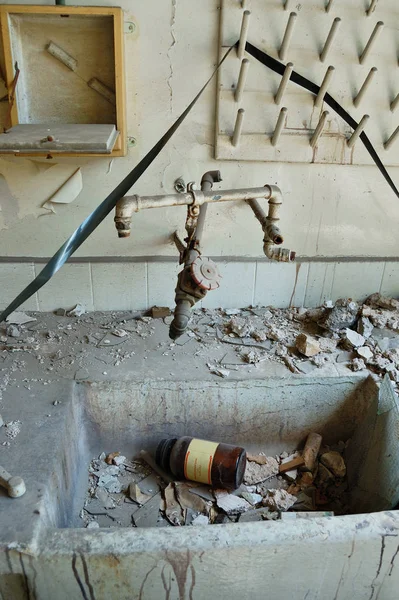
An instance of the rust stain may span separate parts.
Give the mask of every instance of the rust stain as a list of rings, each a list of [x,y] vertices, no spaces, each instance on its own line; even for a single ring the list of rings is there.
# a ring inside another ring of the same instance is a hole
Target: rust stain
[[[301,263],[296,263],[296,273],[294,285],[292,293],[289,304],[289,307],[292,307],[292,303],[295,295],[298,279]]]
[[[179,599],[184,600],[186,597],[186,590],[188,569],[191,567],[192,580],[191,584],[189,600],[192,598],[192,593],[195,583],[195,572],[190,562],[190,553],[187,549],[185,557],[183,553],[166,551],[166,559],[172,567],[176,577],[179,591]]]

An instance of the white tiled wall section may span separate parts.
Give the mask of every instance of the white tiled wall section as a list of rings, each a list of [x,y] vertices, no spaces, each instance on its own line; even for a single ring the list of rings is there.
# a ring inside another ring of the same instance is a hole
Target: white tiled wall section
[[[369,294],[379,291],[384,294],[399,297],[399,262],[372,261],[368,262],[300,262],[283,264],[261,261],[218,260],[217,263],[222,276],[220,289],[208,293],[201,306],[211,308],[223,307],[227,308],[254,305],[273,305],[278,307],[299,306],[317,306],[329,299],[335,300],[344,296],[363,301]],[[101,263],[79,262],[67,264],[22,307],[26,310],[50,311],[61,307],[68,308],[80,302],[89,310],[116,310],[147,309],[154,305],[173,306],[177,275],[180,268],[177,263],[166,260],[151,262],[123,262]],[[43,268],[43,264],[11,263],[0,263],[0,308],[7,306]]]

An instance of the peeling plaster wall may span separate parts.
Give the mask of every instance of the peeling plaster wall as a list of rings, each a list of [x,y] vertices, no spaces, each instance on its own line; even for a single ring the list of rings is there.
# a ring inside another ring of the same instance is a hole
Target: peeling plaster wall
[[[330,297],[349,295],[360,298],[377,290],[399,295],[398,268],[399,244],[395,225],[399,217],[399,203],[375,167],[235,162],[216,162],[213,158],[215,87],[214,81],[174,137],[134,188],[133,193],[152,194],[172,191],[176,177],[198,181],[205,170],[220,168],[225,187],[261,186],[266,183],[279,184],[285,199],[281,212],[281,224],[286,246],[295,250],[300,258],[299,276],[293,265],[270,265],[262,254],[262,233],[248,206],[228,205],[209,207],[203,245],[205,255],[219,258],[224,276],[222,287],[213,298],[210,293],[204,305],[286,304],[314,304]],[[128,156],[110,162],[108,158],[82,159],[33,160],[0,156],[0,260],[7,264],[0,264],[0,306],[8,303],[17,285],[7,285],[10,268],[15,274],[15,280],[28,282],[33,272],[40,270],[43,259],[52,255],[72,232],[154,144],[188,104],[209,76],[216,62],[219,24],[218,0],[148,0],[144,2],[123,1],[118,3],[125,11],[125,20],[136,23],[135,33],[125,35],[127,113],[128,135],[137,139],[137,145],[129,150]],[[75,254],[77,261],[57,274],[56,294],[47,285],[30,305],[42,309],[56,308],[71,291],[70,280],[82,282],[82,287],[76,286],[76,301],[85,301],[89,308],[142,308],[153,303],[173,304],[177,253],[169,238],[175,230],[184,233],[185,208],[179,207],[140,213],[134,217],[131,239],[118,240],[111,215]],[[54,215],[40,206],[79,165],[82,171],[84,189],[71,205],[58,205]],[[115,278],[119,283],[122,293],[129,287],[122,302],[115,292]],[[126,275],[133,266],[143,274],[133,279]],[[390,169],[391,177],[399,183],[399,169]],[[102,0],[95,0],[84,5],[107,5]],[[4,116],[4,103],[0,108],[0,117]]]

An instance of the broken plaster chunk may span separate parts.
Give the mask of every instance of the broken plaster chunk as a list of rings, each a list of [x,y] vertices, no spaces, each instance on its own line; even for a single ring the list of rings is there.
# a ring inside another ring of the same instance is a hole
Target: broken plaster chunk
[[[238,337],[242,338],[247,337],[251,334],[252,330],[252,326],[248,323],[248,319],[246,319],[241,317],[233,316],[230,320],[226,325],[226,331],[233,334]]]
[[[282,489],[269,489],[266,497],[264,498],[263,503],[267,506],[272,510],[279,511],[286,511],[294,505],[297,500],[297,497],[293,495]]]
[[[252,350],[246,350],[241,353],[241,356],[244,362],[246,362],[250,364],[256,364],[260,362],[264,359],[264,353],[261,352],[256,350],[250,349]]]
[[[205,515],[201,514],[200,514],[192,520],[191,525],[194,526],[200,526],[209,525],[209,517]]]
[[[362,316],[359,320],[357,324],[357,329],[358,333],[362,335],[366,339],[370,337],[373,331],[374,327],[368,317]]]
[[[132,482],[129,486],[129,497],[134,501],[141,505],[145,504],[147,502],[151,499],[152,496],[143,493],[139,486],[134,482]]]
[[[230,371],[228,369],[222,368],[216,365],[210,364],[212,363],[207,363],[207,365],[209,369],[211,374],[214,374],[222,378],[226,378],[230,375]]]
[[[5,434],[9,439],[15,439],[20,432],[21,428],[21,421],[17,420],[15,420],[7,423],[6,422],[5,429],[6,429]]]
[[[23,312],[12,312],[6,319],[6,323],[12,324],[21,325],[38,320],[34,317],[31,317],[25,313]]]
[[[350,327],[354,325],[356,321],[359,309],[359,305],[349,299],[338,299],[333,308],[325,308],[324,314],[318,322],[321,327],[330,331],[338,331],[344,328]]]
[[[263,498],[264,497],[260,494],[247,491],[242,491],[239,495],[243,498],[253,506],[255,506],[261,502],[262,502]]]
[[[311,357],[319,353],[321,350],[319,342],[313,337],[304,333],[302,333],[297,336],[295,344],[296,344],[296,347],[300,353],[308,357]]]
[[[167,487],[163,491],[164,495],[165,505],[165,514],[168,520],[171,524],[176,526],[180,526],[184,525],[184,520],[182,508],[176,498],[175,493],[175,488],[173,483],[169,483]]]
[[[183,482],[175,482],[175,492],[177,499],[183,510],[190,509],[198,513],[204,514],[208,515],[210,506],[205,500],[198,495],[194,494],[190,492],[189,485]]]
[[[323,337],[318,340],[318,341],[322,352],[326,352],[331,353],[335,351],[337,346],[337,340],[332,338]]]
[[[331,451],[321,455],[320,462],[334,474],[337,477],[341,478],[345,476],[346,472],[346,468],[344,460],[339,452]]]
[[[240,497],[229,493],[225,490],[215,490],[216,503],[218,507],[229,515],[235,514],[239,514],[246,511],[251,508],[251,504],[244,499]]]
[[[128,336],[128,332],[126,330],[122,329],[116,329],[111,332],[114,336],[122,338]]]
[[[268,479],[273,476],[278,474],[279,470],[279,465],[277,461],[274,457],[266,457],[266,462],[260,465],[254,462],[247,461],[246,468],[244,476],[244,483],[250,485],[254,485],[262,482]]]
[[[362,335],[351,329],[346,328],[344,336],[344,346],[349,350],[354,348],[358,348],[364,346],[365,339]]]
[[[71,309],[66,312],[66,316],[71,317],[79,317],[86,313],[86,309],[83,305],[78,303]]]
[[[19,329],[16,325],[12,324],[11,324],[7,326],[6,331],[7,336],[11,337],[16,338],[20,337],[21,333]]]
[[[302,455],[303,457],[306,469],[307,470],[312,472],[314,470],[318,453],[319,452],[322,440],[322,436],[315,432],[311,432],[308,436],[305,445]]]
[[[169,317],[171,314],[169,307],[161,307],[154,306],[151,310],[151,314],[152,318],[162,318]]]
[[[352,371],[356,372],[367,369],[367,367],[363,359],[355,358],[351,361],[350,367]]]
[[[376,307],[388,310],[395,311],[393,310],[399,311],[399,301],[393,298],[383,296],[379,293],[374,293],[366,299],[365,304]]]
[[[91,522],[90,520],[86,527],[88,529],[96,529],[100,528],[100,527],[99,523],[95,520],[92,520]]]
[[[367,346],[362,346],[358,348],[357,349],[356,351],[359,356],[367,362],[368,361],[372,358],[373,358],[373,353],[369,347]]]

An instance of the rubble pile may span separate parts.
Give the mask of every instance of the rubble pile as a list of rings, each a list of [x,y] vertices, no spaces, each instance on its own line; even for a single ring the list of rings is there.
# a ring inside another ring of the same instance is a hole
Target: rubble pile
[[[191,526],[281,519],[286,511],[302,513],[308,518],[312,516],[330,516],[344,514],[348,511],[348,496],[345,461],[343,455],[346,445],[343,441],[333,447],[322,446],[321,437],[316,434],[309,434],[303,452],[296,451],[273,457],[262,453],[255,455],[248,454],[243,484],[233,492],[190,481],[172,481],[161,476],[140,458],[130,460],[116,452],[108,455],[104,453],[90,463],[88,493],[80,515],[86,528],[109,527],[138,527]]]

